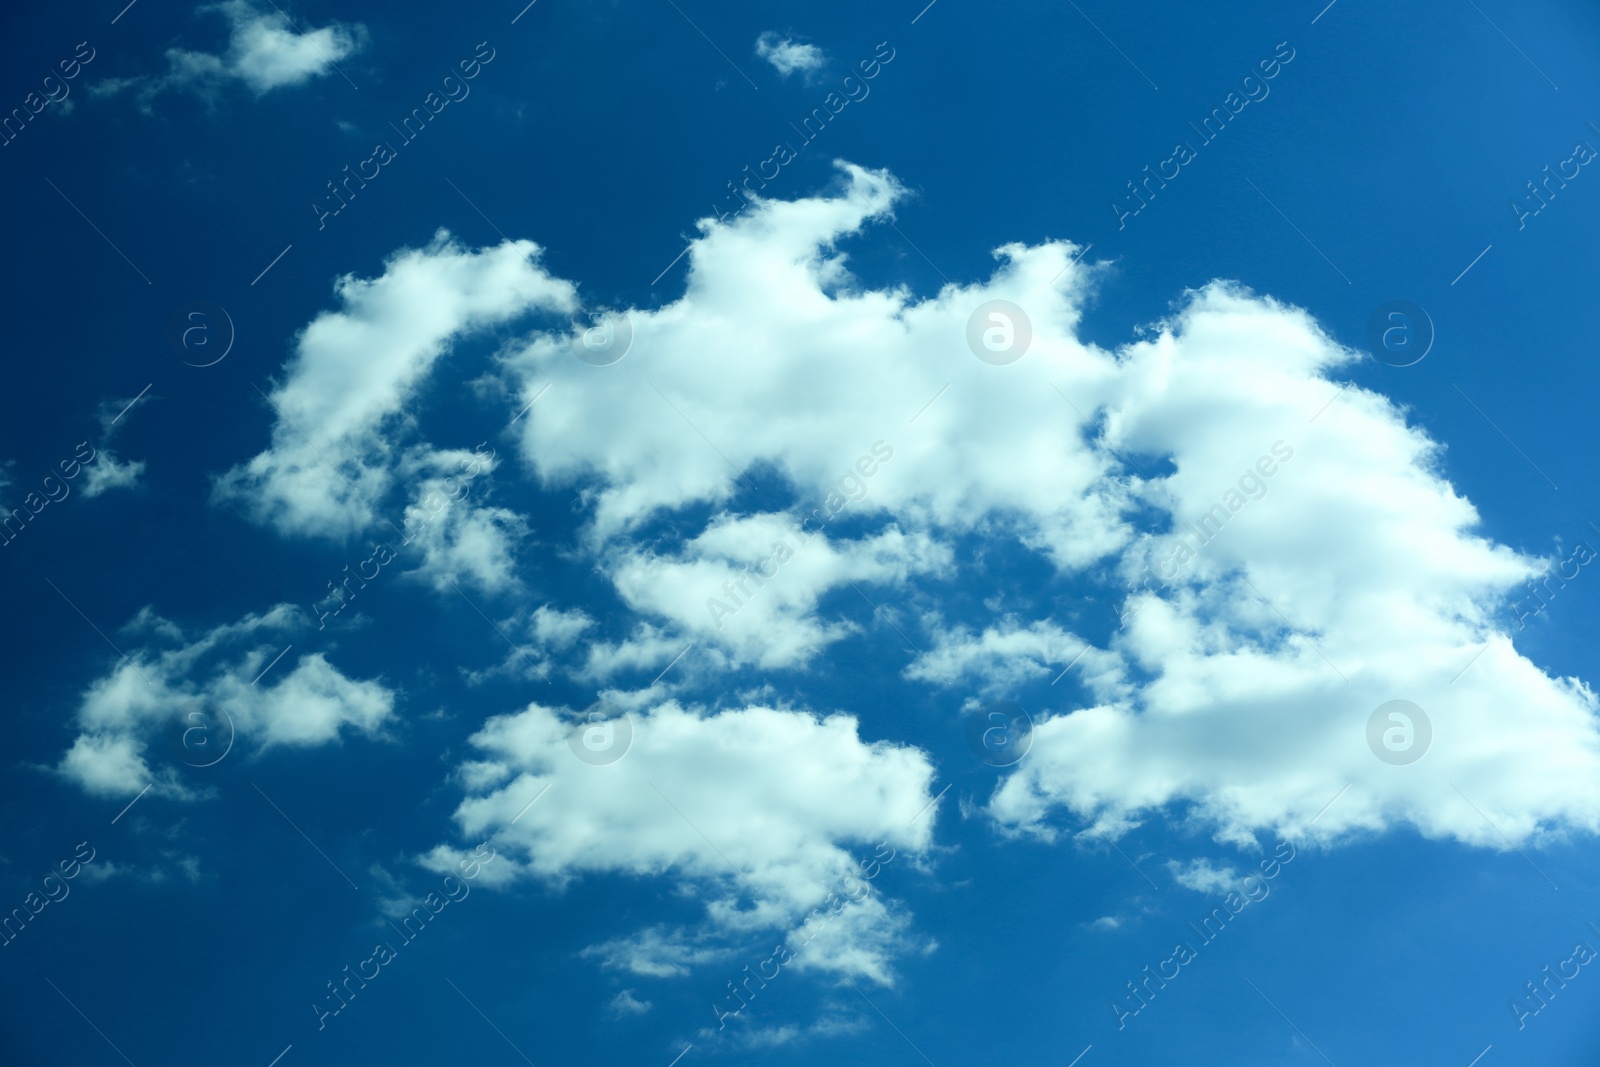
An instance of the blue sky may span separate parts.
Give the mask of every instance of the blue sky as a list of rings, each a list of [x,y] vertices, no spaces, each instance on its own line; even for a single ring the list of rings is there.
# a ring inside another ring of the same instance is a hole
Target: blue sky
[[[1590,562],[1600,550],[1592,423],[1600,14],[1582,4],[1256,5],[1130,11],[1104,4],[494,5],[160,4],[142,0],[8,12],[0,169],[11,208],[0,461],[10,755],[0,782],[0,1044],[6,1063],[626,1063],[1431,1064],[1590,1063],[1599,1049],[1599,753]]]

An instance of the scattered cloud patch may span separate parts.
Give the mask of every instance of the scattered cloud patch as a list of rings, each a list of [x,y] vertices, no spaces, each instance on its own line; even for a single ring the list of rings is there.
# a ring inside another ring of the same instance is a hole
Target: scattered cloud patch
[[[465,249],[441,230],[427,247],[395,253],[377,278],[342,277],[335,285],[341,308],[318,315],[299,336],[293,357],[266,400],[275,417],[269,448],[216,478],[213,501],[241,508],[251,519],[288,536],[318,536],[342,541],[371,533],[400,549],[415,544],[404,564],[414,576],[442,590],[467,583],[494,593],[516,591],[515,552],[529,530],[521,515],[486,503],[495,462],[463,449],[444,449],[418,440],[406,408],[428,384],[431,373],[458,341],[533,313],[567,314],[577,306],[574,287],[545,273],[538,263],[540,248],[525,240],[478,250]]]
[[[761,514],[747,517],[719,517],[674,555],[657,555],[647,549],[617,549],[607,564],[608,574],[629,606],[649,616],[670,620],[679,632],[725,653],[727,663],[776,667],[802,663],[858,629],[851,623],[822,621],[817,614],[818,601],[828,590],[857,583],[898,585],[914,574],[948,572],[953,562],[949,549],[923,533],[907,535],[892,526],[878,534],[856,540],[832,542],[823,534],[808,536],[783,515]]]
[[[110,490],[122,488],[135,488],[145,469],[144,460],[119,460],[110,448],[111,439],[136,410],[154,398],[146,391],[131,397],[109,398],[99,405],[97,416],[101,429],[100,446],[96,451],[94,463],[84,465],[84,480],[79,487],[86,498],[92,498]]]
[[[461,766],[460,778],[470,792],[454,816],[462,834],[475,840],[494,835],[510,871],[560,887],[599,872],[671,878],[706,899],[704,922],[689,931],[657,926],[589,950],[607,965],[642,975],[670,977],[749,944],[760,933],[778,939],[831,896],[842,879],[854,879],[851,900],[796,956],[793,966],[891,983],[895,956],[915,943],[905,909],[860,873],[877,845],[914,853],[929,847],[934,812],[928,809],[933,769],[924,753],[914,748],[860,740],[856,719],[755,706],[707,714],[669,701],[633,717],[631,746],[621,760],[599,767],[576,758],[571,741],[581,722],[567,711],[535,704],[516,714],[493,717],[472,740],[484,758]],[[455,852],[441,845],[429,862],[448,865]],[[551,794],[530,807],[528,802],[547,786]]]
[[[1200,858],[1184,863],[1176,860],[1168,861],[1167,866],[1174,879],[1179,885],[1200,893],[1220,895],[1232,890],[1242,882],[1244,876],[1237,870],[1229,866],[1216,867],[1207,858]]]
[[[709,1041],[721,1036],[733,1050],[758,1051],[789,1046],[812,1040],[823,1040],[844,1037],[863,1032],[872,1022],[862,1013],[849,1006],[829,1005],[820,1018],[809,1023],[766,1026],[747,1024],[736,1026],[721,1034],[709,1028],[701,1032],[700,1039]]]
[[[145,467],[144,461],[120,461],[108,450],[102,449],[97,456],[98,462],[85,468],[85,479],[80,487],[85,497],[91,498],[110,490],[136,487]]]
[[[674,978],[687,976],[693,968],[727,956],[730,950],[697,943],[690,931],[659,926],[646,928],[629,935],[586,948],[581,954],[585,958],[598,959],[604,967],[653,978]]]
[[[808,77],[823,69],[827,58],[818,46],[799,42],[786,35],[781,35],[773,31],[766,31],[758,38],[756,44],[756,54],[771,64],[781,77],[787,78],[796,72]]]
[[[976,634],[963,627],[945,629],[937,617],[926,619],[924,628],[936,635],[933,649],[921,654],[904,670],[910,680],[949,684],[959,679],[972,682],[990,694],[1015,691],[1027,683],[1056,678],[1073,665],[1092,666],[1097,651],[1085,641],[1049,620],[1035,620],[1025,623],[1015,617],[1007,617],[997,626]]]
[[[582,609],[563,609],[545,603],[532,611],[523,610],[496,625],[515,645],[498,666],[482,670],[463,669],[465,676],[472,685],[500,675],[545,680],[558,665],[557,658],[571,652],[583,636],[595,626],[595,620]]]
[[[618,1017],[626,1017],[647,1014],[653,1006],[650,1001],[638,999],[632,989],[623,989],[612,998],[608,1006],[610,1013]]]
[[[227,84],[240,81],[259,97],[275,89],[297,86],[335,71],[338,63],[365,47],[369,38],[364,25],[333,22],[323,27],[298,26],[276,6],[259,7],[248,0],[228,0],[199,8],[197,12],[221,14],[232,26],[226,50],[218,54],[180,48],[167,49],[168,70],[165,75],[102,80],[90,89],[91,95],[106,96],[132,89],[147,110],[152,98],[169,89],[192,91],[210,100]]]
[[[282,604],[260,615],[250,615],[192,638],[146,608],[124,631],[147,640],[144,648],[129,647],[128,657],[86,687],[75,715],[76,737],[55,770],[91,794],[110,796],[134,795],[149,785],[155,793],[188,800],[197,794],[183,781],[187,768],[212,756],[199,745],[231,746],[237,758],[278,746],[301,747],[337,742],[347,731],[376,736],[393,715],[395,693],[378,681],[350,679],[317,652],[272,663],[289,642],[284,637],[305,626],[307,616],[292,605]]]

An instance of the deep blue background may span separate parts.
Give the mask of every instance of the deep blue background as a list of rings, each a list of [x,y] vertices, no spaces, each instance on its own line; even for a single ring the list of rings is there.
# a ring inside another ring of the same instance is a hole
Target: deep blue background
[[[370,594],[370,631],[293,638],[355,676],[380,675],[406,693],[394,742],[359,740],[191,772],[216,798],[188,806],[147,798],[124,818],[45,772],[70,742],[78,693],[117,657],[44,580],[54,581],[110,639],[144,604],[196,631],[285,600],[308,604],[356,546],[282,539],[208,503],[210,478],[263,448],[272,416],[259,397],[341,274],[374,275],[394,249],[425,243],[441,225],[473,245],[529,237],[596,302],[657,306],[682,292],[683,262],[651,284],[710,205],[882,40],[897,50],[870,90],[772,183],[771,196],[809,195],[831,182],[834,157],[889,170],[915,191],[897,225],[949,279],[985,277],[1001,242],[1071,238],[1112,264],[1085,322],[1091,339],[1114,347],[1210,278],[1226,277],[1310,310],[1341,343],[1362,347],[1371,310],[1396,297],[1425,306],[1438,331],[1431,356],[1409,369],[1364,362],[1352,377],[1397,399],[1447,449],[1447,476],[1480,507],[1487,535],[1536,553],[1600,524],[1592,444],[1600,176],[1588,168],[1521,232],[1507,202],[1581,139],[1600,147],[1600,10],[1584,3],[1386,5],[1340,0],[1312,26],[1321,4],[1112,5],[940,0],[913,25],[919,3],[679,4],[758,86],[755,90],[663,0],[594,5],[542,0],[511,26],[520,4],[295,4],[297,22],[364,22],[372,43],[337,75],[258,98],[236,85],[212,104],[170,92],[143,115],[130,96],[90,100],[86,83],[162,70],[167,46],[218,48],[224,20],[144,0],[111,26],[116,0],[8,9],[0,42],[0,108],[11,108],[85,38],[99,54],[74,83],[70,115],[51,107],[0,153],[9,269],[0,297],[7,352],[0,394],[0,456],[11,460],[11,505],[80,440],[96,438],[95,405],[154,385],[113,446],[149,464],[140,490],[54,503],[0,554],[7,753],[0,793],[0,909],[18,905],[43,872],[87,838],[105,863],[148,866],[169,853],[200,857],[200,882],[80,881],[0,954],[0,1046],[14,1063],[118,1063],[115,1053],[44,981],[53,980],[134,1063],[265,1064],[292,1042],[284,1063],[517,1062],[514,1053],[443,980],[448,976],[538,1064],[668,1063],[710,1018],[721,970],[674,982],[616,978],[574,952],[656,921],[695,918],[665,880],[589,879],[566,891],[474,892],[318,1035],[306,1006],[341,966],[367,956],[375,939],[374,862],[426,886],[408,858],[447,837],[458,792],[445,779],[482,719],[538,699],[588,701],[568,682],[464,685],[456,670],[498,663],[506,648],[468,605],[396,581]],[[1592,841],[1538,852],[1556,892],[1518,857],[1392,836],[1325,854],[1306,853],[1122,1035],[1105,1004],[1211,903],[1170,883],[1162,863],[1216,850],[1174,823],[1143,827],[1120,844],[1164,888],[1158,893],[1105,846],[1006,842],[954,802],[986,799],[995,771],[970,765],[946,693],[907,702],[897,636],[844,596],[826,606],[868,626],[815,673],[774,676],[796,702],[860,713],[864,736],[924,745],[954,786],[940,810],[934,874],[891,865],[884,882],[942,947],[872,999],[934,1063],[1066,1063],[1092,1042],[1084,1063],[1320,1063],[1245,980],[1254,981],[1333,1062],[1464,1065],[1492,1042],[1484,1062],[1588,1063],[1600,1048],[1600,979],[1583,974],[1519,1035],[1504,1003],[1600,921]],[[804,1023],[835,1001],[864,1017],[857,1036],[760,1052],[764,1063],[920,1061],[851,990],[796,977],[756,1005],[763,1024]],[[309,204],[483,40],[498,57],[350,207],[319,232]],[[1150,207],[1119,230],[1109,204],[1283,40],[1297,56]],[[1594,678],[1594,590],[1576,582],[1518,644],[1549,671]],[[215,368],[187,368],[171,346],[169,321],[197,299],[226,306],[238,327],[236,350]],[[506,420],[453,387],[483,370],[465,353],[438,372],[439,392],[464,398],[426,413],[431,439],[470,448]],[[849,245],[863,279],[936,292],[941,275],[886,226]],[[834,64],[815,84],[778,79],[752,46],[770,28],[821,44]],[[568,498],[502,482],[503,501],[531,514],[541,539],[561,541],[574,526]],[[528,554],[529,572],[555,600],[613,610],[612,594]],[[364,888],[352,891],[250,786],[258,784]],[[612,1021],[603,1004],[623,984],[656,1003],[647,1016]],[[1465,392],[1560,488],[1556,491],[1460,394]],[[45,180],[53,181],[138,267],[136,271]],[[1334,269],[1248,183],[1253,181],[1338,268]],[[744,1062],[698,1042],[688,1057]]]

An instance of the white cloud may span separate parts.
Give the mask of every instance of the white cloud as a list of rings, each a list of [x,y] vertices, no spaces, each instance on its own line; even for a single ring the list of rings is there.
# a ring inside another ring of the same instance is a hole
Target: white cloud
[[[132,397],[111,398],[101,402],[96,415],[101,427],[100,445],[95,451],[93,461],[83,466],[84,480],[79,487],[86,498],[93,498],[109,490],[136,487],[145,469],[144,460],[121,461],[110,451],[110,442],[118,430],[127,423],[121,421],[154,398],[146,391]]]
[[[229,51],[223,61],[229,73],[241,79],[258,94],[279,87],[298,84],[328,73],[333,65],[359,49],[365,43],[366,31],[360,24],[353,26],[335,23],[325,27],[296,31],[276,12],[259,11],[243,0],[229,0],[218,6],[233,22]]]
[[[637,998],[631,989],[623,989],[612,998],[608,1005],[610,1013],[618,1017],[642,1015],[648,1013],[653,1006],[651,1001]]]
[[[399,476],[413,487],[413,502],[406,507],[400,527],[417,533],[411,540],[422,557],[408,573],[443,592],[466,583],[487,591],[510,592],[520,587],[515,572],[515,546],[529,534],[527,523],[520,515],[507,509],[478,502],[467,503],[473,491],[486,498],[492,490],[492,474],[496,461],[462,450],[417,451],[403,466]],[[418,473],[421,466],[435,472],[426,476]],[[471,478],[456,479],[470,470]]]
[[[822,50],[815,45],[798,42],[789,37],[767,30],[756,41],[756,54],[767,61],[785,78],[797,72],[810,76],[825,66],[826,58]]]
[[[135,487],[145,468],[144,460],[120,461],[107,449],[100,449],[96,455],[96,461],[84,467],[84,480],[79,487],[86,498],[91,498],[113,489]]]
[[[487,504],[494,455],[418,443],[405,407],[420,394],[437,364],[461,338],[502,326],[532,312],[567,313],[576,306],[571,284],[548,276],[538,264],[540,248],[525,240],[479,250],[464,249],[441,230],[427,247],[395,253],[377,278],[342,277],[335,286],[342,307],[318,315],[298,337],[295,354],[268,399],[275,416],[271,447],[216,479],[214,499],[241,507],[255,520],[288,535],[351,538],[370,531],[401,551],[414,542],[411,573],[441,589],[468,583],[489,591],[515,591],[514,549],[527,532],[525,521],[513,511]],[[397,493],[409,502],[392,506],[398,522],[384,514]]]
[[[581,953],[583,957],[598,959],[606,967],[648,977],[669,978],[687,976],[692,968],[730,955],[726,948],[707,946],[689,930],[669,928],[657,925],[584,949]]]
[[[910,575],[945,572],[953,565],[950,550],[925,534],[906,535],[892,526],[875,536],[831,543],[823,533],[809,539],[792,523],[779,515],[763,514],[746,517],[717,517],[675,556],[659,556],[647,550],[618,551],[606,568],[620,595],[634,610],[669,621],[700,644],[721,649],[731,663],[775,667],[801,663],[857,629],[847,622],[822,622],[816,615],[818,598],[830,589],[852,583],[903,583]],[[760,573],[773,575],[763,585]]]
[[[610,679],[621,673],[647,671],[653,675],[665,667],[680,653],[688,648],[688,643],[675,633],[669,633],[650,623],[645,622],[637,624],[628,636],[618,641],[596,641],[589,645],[585,663],[578,673],[582,677],[593,680]]]
[[[530,612],[523,610],[496,625],[515,644],[498,666],[483,670],[463,669],[469,683],[477,684],[497,675],[508,675],[548,681],[550,671],[556,667],[555,656],[570,652],[583,635],[595,627],[595,620],[581,609],[563,609],[545,603]]]
[[[561,886],[589,874],[620,872],[642,877],[669,876],[707,901],[705,925],[693,931],[656,927],[590,949],[606,963],[642,975],[671,976],[749,942],[762,931],[777,939],[838,890],[860,901],[848,904],[800,950],[793,965],[889,982],[892,957],[909,942],[905,912],[862,875],[884,841],[891,853],[923,851],[930,843],[934,810],[926,811],[934,769],[917,749],[860,740],[855,718],[753,707],[702,715],[670,701],[633,718],[632,744],[621,759],[602,767],[581,761],[568,742],[581,723],[537,703],[517,714],[493,717],[472,740],[486,758],[461,769],[470,793],[454,816],[465,839],[493,837],[505,863],[497,868]],[[427,859],[441,870],[455,852],[443,845]],[[527,806],[547,786],[550,794]]]
[[[115,433],[123,418],[127,418],[137,410],[156,399],[147,388],[139,393],[129,397],[114,397],[104,400],[98,405],[96,416],[101,428],[101,440],[107,440]]]
[[[1179,885],[1197,892],[1221,895],[1231,891],[1243,881],[1244,875],[1231,866],[1218,867],[1205,857],[1186,862],[1168,861],[1167,867]]]
[[[533,635],[542,645],[558,650],[570,648],[593,624],[592,618],[580,609],[565,610],[547,605],[542,605],[533,612],[530,629]]]
[[[284,647],[283,637],[307,622],[303,612],[284,603],[261,615],[250,615],[191,640],[147,608],[125,629],[177,648],[129,648],[129,657],[85,688],[75,718],[79,733],[55,769],[90,793],[101,795],[130,795],[151,784],[155,792],[182,799],[195,795],[183,777],[188,768],[230,755],[237,758],[276,746],[312,746],[337,741],[347,730],[375,736],[392,716],[395,694],[377,681],[349,679],[317,652],[273,663]]]
[[[870,1027],[872,1021],[854,1006],[828,1005],[821,1016],[809,1024],[784,1024],[765,1027],[749,1023],[732,1024],[724,1033],[708,1027],[699,1034],[701,1040],[710,1041],[721,1038],[734,1050],[764,1050],[788,1046],[807,1041],[832,1039],[857,1034]]]
[[[1078,311],[1055,285],[1059,278],[1081,285],[1089,268],[1071,263],[1074,245],[1006,248],[1007,265],[990,282],[918,302],[907,291],[863,291],[831,246],[888,214],[901,190],[888,174],[842,165],[839,196],[761,204],[728,226],[705,221],[690,251],[688,288],[683,298],[654,311],[630,310],[635,355],[601,369],[572,358],[569,334],[533,334],[506,357],[506,370],[522,379],[510,404],[519,410],[549,386],[552,396],[519,422],[523,460],[547,487],[575,487],[590,517],[585,538],[627,602],[648,617],[629,638],[591,648],[590,674],[662,665],[693,639],[728,663],[793,666],[851,632],[851,623],[816,616],[820,595],[853,581],[896,583],[946,570],[950,551],[934,531],[992,529],[1037,544],[1062,566],[1083,567],[1132,538],[1118,516],[1127,488],[1107,476],[1118,462],[1084,443],[1081,421],[1050,385],[1050,375],[1105,376],[1115,364],[1069,336]],[[980,363],[965,346],[966,321],[975,305],[996,296],[1029,303],[1039,336],[1026,364],[1003,369]],[[644,549],[630,543],[633,532],[655,518],[703,505],[719,510],[703,530]],[[825,530],[752,596],[729,600],[722,586],[752,564],[770,571],[775,542]],[[764,499],[787,482],[800,501],[791,511],[727,512],[737,494],[755,488]],[[740,610],[726,617],[712,599]]]
[[[121,795],[137,792],[152,779],[151,771],[140,754],[142,746],[131,735],[95,733],[78,735],[57,768],[65,777],[76,782],[88,792],[99,795]]]
[[[1124,626],[1110,641],[1122,669],[1086,679],[1098,704],[1036,723],[1032,754],[994,796],[991,811],[1011,828],[1040,829],[1046,812],[1066,799],[1113,831],[1170,804],[1186,802],[1223,837],[1242,842],[1258,831],[1324,837],[1409,823],[1427,835],[1504,848],[1486,816],[1515,840],[1560,826],[1600,827],[1600,746],[1593,693],[1581,680],[1551,678],[1513,648],[1500,613],[1508,592],[1542,564],[1473,533],[1478,513],[1440,474],[1440,449],[1385,398],[1353,386],[1312,422],[1336,388],[1326,374],[1359,357],[1333,343],[1305,313],[1216,283],[1191,296],[1171,322],[1123,354],[1121,388],[1102,396],[1107,444],[1136,455],[1170,456],[1172,474],[1134,486],[1140,501],[1171,515],[1173,530],[1131,543],[1119,562],[1125,580],[1143,585],[1146,563],[1158,577],[1133,596]],[[1434,722],[1433,746],[1422,761],[1402,768],[1380,762],[1366,746],[1365,722],[1378,705],[1397,697],[1417,702]],[[1352,787],[1312,828],[1310,822],[1347,783]],[[1203,537],[1190,526],[1209,514]]]
[[[936,616],[926,620],[926,628],[935,634],[935,645],[905,669],[907,679],[947,684],[960,680],[971,680],[991,694],[1014,691],[1031,680],[1056,679],[1072,665],[1088,670],[1100,658],[1087,642],[1049,620],[1036,620],[1025,625],[1015,617],[1008,616],[996,627],[987,628],[979,635],[961,627],[945,629]]]
[[[188,89],[210,98],[226,82],[241,81],[258,96],[279,88],[299,85],[332,72],[340,61],[365,47],[368,33],[363,25],[334,22],[320,28],[291,22],[288,15],[270,6],[259,7],[248,0],[225,0],[221,3],[199,7],[198,12],[216,12],[228,19],[232,27],[226,51],[220,54],[177,48],[167,49],[168,71],[164,76],[109,79],[96,84],[91,90],[92,95],[111,95],[126,89],[136,89],[145,107],[154,96],[169,88]]]
[[[88,883],[100,883],[116,878],[126,877],[151,885],[162,885],[180,878],[191,884],[198,883],[205,874],[199,857],[170,850],[160,850],[159,854],[170,866],[156,860],[145,867],[135,863],[118,864],[102,858],[82,867],[81,875]]]
[[[1069,262],[1076,246],[1064,243],[1001,249],[1005,264],[992,280],[920,301],[904,290],[868,291],[852,279],[834,245],[889,215],[902,190],[888,174],[842,165],[843,187],[838,196],[761,204],[726,225],[704,220],[690,252],[686,295],[655,311],[632,310],[633,350],[650,355],[597,369],[572,358],[567,335],[533,336],[508,362],[525,380],[518,407],[548,383],[561,403],[541,403],[519,424],[524,458],[548,485],[582,485],[597,542],[622,535],[668,510],[697,505],[725,507],[752,484],[769,496],[775,483],[790,482],[800,497],[792,522],[821,518],[861,482],[865,495],[843,507],[844,521],[897,515],[907,522],[973,530],[980,522],[1038,543],[1064,566],[1084,566],[1130,538],[1118,515],[1123,488],[1105,478],[1119,464],[1085,444],[1080,421],[1050,382],[1075,379],[1082,389],[1114,373],[1114,360],[1079,343],[1071,333],[1079,313],[1068,291],[1083,284],[1089,268]],[[967,320],[976,305],[999,296],[1028,306],[1036,337],[1025,361],[1004,369],[979,362],[964,343]],[[864,459],[871,476],[853,473]]]

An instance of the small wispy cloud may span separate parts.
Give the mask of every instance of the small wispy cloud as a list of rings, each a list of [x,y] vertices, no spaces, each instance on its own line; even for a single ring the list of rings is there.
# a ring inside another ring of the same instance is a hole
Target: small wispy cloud
[[[823,51],[815,45],[800,42],[772,31],[767,31],[758,38],[755,49],[759,57],[769,62],[783,78],[798,73],[809,76],[822,68],[827,60]]]
[[[334,22],[324,27],[302,27],[279,9],[259,8],[249,0],[228,0],[199,8],[199,12],[219,12],[232,22],[227,50],[220,54],[179,48],[167,49],[168,70],[165,75],[110,79],[98,83],[89,90],[95,96],[113,95],[125,90],[136,90],[141,104],[147,108],[152,98],[167,89],[187,89],[209,98],[230,81],[244,82],[258,97],[274,89],[298,85],[336,70],[338,62],[366,46],[368,33],[363,25]]]

